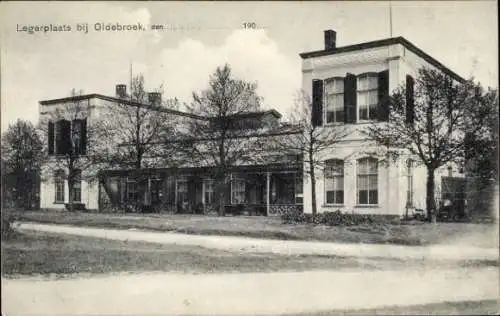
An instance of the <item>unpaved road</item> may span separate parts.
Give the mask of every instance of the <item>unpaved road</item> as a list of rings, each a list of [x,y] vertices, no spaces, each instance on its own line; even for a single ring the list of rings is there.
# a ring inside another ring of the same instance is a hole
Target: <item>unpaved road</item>
[[[406,305],[468,300],[499,299],[498,270],[494,268],[477,269],[386,271],[345,271],[341,272],[329,271],[273,273],[193,275],[160,273],[132,275],[119,275],[81,279],[43,281],[39,280],[2,280],[2,312],[6,315],[97,315],[153,315],[203,314],[208,315],[271,315],[351,308],[372,308],[387,305]]]
[[[463,241],[459,243],[442,245],[426,246],[412,246],[369,244],[342,244],[323,242],[261,239],[229,236],[208,236],[190,235],[168,232],[152,232],[133,230],[108,229],[45,224],[23,222],[13,224],[20,230],[34,230],[48,232],[97,237],[120,240],[142,241],[169,244],[194,245],[208,248],[235,251],[241,251],[261,253],[273,253],[291,255],[303,254],[328,255],[373,258],[382,257],[386,258],[444,260],[499,260],[499,248],[481,248],[468,245]]]
[[[44,278],[2,279],[2,315],[118,315],[177,315],[184,314],[223,315],[274,315],[290,313],[307,313],[328,310],[373,308],[391,305],[411,305],[453,301],[499,299],[499,274],[498,267],[444,269],[431,265],[423,265],[418,268],[401,269],[389,271],[358,270],[267,273],[194,274],[162,273],[121,274],[80,277],[62,280],[51,280]],[[461,246],[410,247],[387,245],[349,245],[326,243],[251,239],[238,237],[204,236],[91,228],[25,223],[16,223],[17,229],[31,230],[115,239],[193,245],[227,250],[257,252],[272,252],[282,254],[325,254],[362,257],[394,257],[406,259],[447,259],[451,260],[484,259],[498,260],[498,249],[483,249]]]

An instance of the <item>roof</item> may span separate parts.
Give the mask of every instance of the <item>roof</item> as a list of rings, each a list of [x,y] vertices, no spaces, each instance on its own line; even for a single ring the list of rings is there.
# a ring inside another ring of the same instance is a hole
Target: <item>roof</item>
[[[178,166],[180,167],[160,168],[143,168],[138,171],[137,169],[109,169],[100,171],[100,175],[111,176],[120,176],[133,175],[134,172],[138,172],[142,176],[162,174],[168,174],[170,175],[195,173],[199,175],[203,172],[209,173],[215,171],[215,166]],[[279,163],[273,163],[249,164],[235,165],[228,167],[228,171],[233,172],[256,172],[279,171],[295,171],[300,172],[303,167],[299,164],[294,164],[289,162],[285,163]]]
[[[86,100],[96,98],[112,102],[116,102],[133,106],[138,106],[142,107],[146,106],[154,110],[165,112],[182,116],[184,116],[202,120],[206,119],[201,116],[189,113],[158,106],[151,106],[151,105],[124,99],[102,95],[103,94],[87,94],[85,95],[72,96],[63,98],[40,101],[39,103],[42,105],[51,105],[58,104],[66,102],[72,102]]]
[[[86,100],[94,98],[98,98],[104,100],[112,102],[117,102],[133,106],[147,106],[151,109],[170,113],[174,114],[203,120],[207,119],[206,117],[189,113],[157,106],[151,106],[151,105],[120,98],[112,97],[93,93],[95,94],[89,94],[83,95],[73,96],[62,98],[39,101],[40,105],[51,105],[58,104],[66,102],[72,102]],[[243,118],[258,117],[270,114],[279,119],[283,116],[277,111],[271,108],[271,110],[261,111],[248,112],[236,114],[233,115],[238,116]]]
[[[385,39],[367,42],[351,45],[339,47],[332,49],[300,53],[300,58],[305,59],[324,56],[366,49],[386,46],[400,44],[404,46],[411,51],[432,65],[439,69],[459,82],[465,82],[464,78],[454,72],[434,58],[426,53],[422,50],[403,37],[394,37]]]
[[[273,109],[270,110],[260,111],[256,111],[246,112],[229,115],[228,116],[238,117],[243,118],[250,118],[261,117],[270,114],[274,116],[279,119],[283,116],[277,111]]]

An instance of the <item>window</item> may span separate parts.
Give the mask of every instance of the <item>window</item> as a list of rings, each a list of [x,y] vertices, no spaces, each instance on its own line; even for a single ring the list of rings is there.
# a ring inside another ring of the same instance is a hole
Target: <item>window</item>
[[[127,193],[127,201],[137,202],[138,197],[137,182],[133,179],[127,178],[127,183],[126,187]]]
[[[187,179],[178,179],[177,182],[176,187],[177,185],[177,201],[178,205],[180,202],[181,204],[186,203],[189,201],[188,196],[188,183]]]
[[[73,180],[73,184],[72,193],[71,191],[73,202],[81,202],[81,172],[80,170],[76,170],[74,171]]]
[[[373,158],[365,158],[358,160],[357,176],[358,196],[358,204],[363,205],[373,205],[378,203],[378,161]]]
[[[63,155],[70,153],[71,142],[70,137],[71,126],[71,122],[67,120],[60,120],[56,122],[55,131],[55,143],[56,154]]]
[[[204,203],[207,204],[213,204],[214,202],[214,180],[209,179],[205,179],[207,180],[204,180]]]
[[[241,204],[245,202],[245,183],[243,179],[233,178],[233,179],[231,183],[231,204]]]
[[[302,204],[303,202],[303,179],[302,174],[296,174],[295,177],[295,203],[298,204]]]
[[[413,162],[410,158],[407,161],[407,203],[406,201],[407,207],[412,207],[413,205],[413,197],[414,193],[413,182]]]
[[[62,170],[57,170],[54,174],[55,194],[55,203],[64,203],[65,193],[65,172]]]
[[[373,120],[377,118],[378,96],[378,74],[365,74],[358,77],[357,90],[357,100],[359,112],[359,120]]]
[[[326,204],[344,204],[344,162],[341,160],[330,160],[325,162],[325,188]]]
[[[344,122],[344,82],[343,78],[332,78],[326,80],[325,83],[326,116],[326,123]]]
[[[159,178],[155,177],[150,178],[151,186],[151,203],[154,204],[161,202],[163,190],[163,180]]]

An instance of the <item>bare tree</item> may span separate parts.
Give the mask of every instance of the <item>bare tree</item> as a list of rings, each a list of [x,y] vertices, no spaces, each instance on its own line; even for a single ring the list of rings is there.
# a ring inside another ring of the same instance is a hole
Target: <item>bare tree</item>
[[[188,107],[188,112],[207,119],[189,120],[187,139],[191,145],[187,150],[193,162],[199,165],[214,167],[215,190],[219,199],[219,215],[224,216],[224,203],[226,196],[226,182],[229,168],[250,158],[258,147],[258,139],[249,135],[258,131],[242,124],[241,115],[253,111],[260,110],[260,99],[256,93],[257,84],[233,78],[230,66],[226,64],[222,67],[218,67],[214,73],[210,76],[209,87],[199,93],[193,93],[193,102]]]
[[[316,172],[324,169],[324,159],[323,155],[326,149],[330,148],[336,144],[347,135],[348,131],[344,125],[328,126],[322,126],[316,123],[313,114],[313,103],[311,97],[301,90],[296,99],[294,110],[290,116],[291,132],[301,131],[289,137],[280,137],[276,145],[278,150],[285,152],[302,154],[304,165],[304,174],[311,179],[311,202],[312,214],[317,214],[316,183]]]
[[[55,106],[42,116],[40,123],[38,128],[42,135],[47,138],[46,144],[48,144],[46,162],[42,177],[52,177],[55,171],[61,171],[60,176],[64,175],[64,179],[68,182],[69,194],[69,200],[68,207],[70,211],[74,210],[75,191],[75,187],[82,179],[91,180],[97,177],[98,163],[103,161],[101,155],[104,144],[102,141],[103,132],[96,124],[92,124],[89,120],[91,110],[89,104],[86,99],[82,98],[82,91],[76,91],[74,88],[71,93],[71,101],[61,106]]]
[[[390,98],[390,122],[372,124],[369,128],[369,136],[379,143],[390,148],[402,148],[419,157],[427,169],[426,206],[429,219],[431,211],[436,210],[435,193],[435,171],[440,167],[448,163],[463,164],[466,146],[465,135],[476,138],[485,132],[485,120],[493,108],[489,92],[485,94],[481,86],[470,80],[459,82],[441,72],[432,69],[422,68],[414,80],[410,75],[406,79],[406,84],[398,88]]]
[[[122,95],[123,102],[116,104],[104,115],[100,119],[101,128],[106,131],[106,140],[114,146],[112,151],[109,151],[107,161],[121,167],[131,167],[138,170],[142,168],[151,166],[148,159],[152,160],[169,157],[174,148],[172,142],[166,147],[165,142],[172,139],[176,132],[175,123],[171,110],[178,107],[177,99],[161,100],[161,87],[153,93],[146,92],[144,78],[141,73],[132,79],[130,95]]]
[[[36,129],[32,123],[18,119],[14,124],[9,125],[8,129],[2,134],[2,194],[3,200],[10,198],[16,207],[22,206],[26,208],[30,207],[33,200],[33,191],[37,183],[38,174],[41,166],[44,160],[44,148],[42,140]]]

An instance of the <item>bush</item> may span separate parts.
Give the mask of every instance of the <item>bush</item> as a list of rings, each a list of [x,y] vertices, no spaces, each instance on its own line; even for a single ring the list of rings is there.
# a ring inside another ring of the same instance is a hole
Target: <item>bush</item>
[[[332,212],[325,212],[314,215],[295,212],[290,212],[283,214],[281,218],[283,223],[290,224],[298,223],[319,225],[336,226],[347,226],[393,222],[395,217],[390,215],[370,215],[350,213],[343,213],[339,210]]]
[[[86,210],[86,208],[84,203],[74,202],[73,205],[73,211],[82,211]],[[71,204],[67,203],[65,205],[66,210],[70,211],[70,205]]]
[[[2,240],[4,240],[8,238],[12,235],[14,231],[12,227],[12,222],[13,224],[14,219],[12,215],[5,211],[1,211],[1,236]]]

